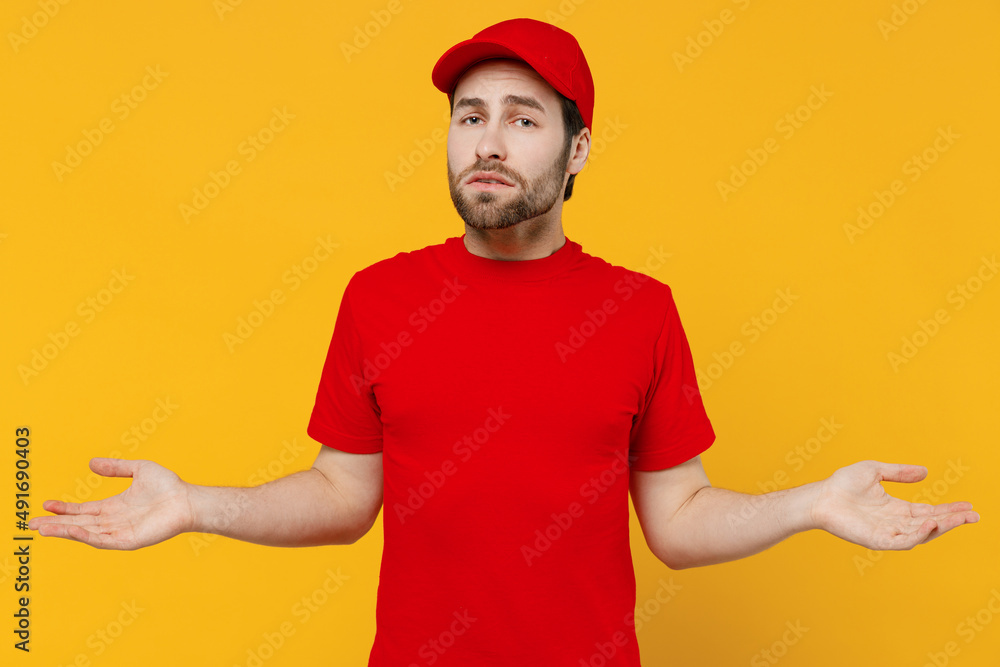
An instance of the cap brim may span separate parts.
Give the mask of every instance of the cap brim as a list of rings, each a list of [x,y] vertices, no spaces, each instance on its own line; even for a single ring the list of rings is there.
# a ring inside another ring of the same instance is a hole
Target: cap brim
[[[472,39],[455,45],[441,56],[432,71],[432,81],[434,86],[442,92],[451,95],[458,80],[465,71],[478,62],[492,58],[509,58],[523,61],[537,71],[537,67],[529,60],[508,46],[497,42]],[[560,90],[558,86],[553,86],[562,94],[568,96],[568,91]]]

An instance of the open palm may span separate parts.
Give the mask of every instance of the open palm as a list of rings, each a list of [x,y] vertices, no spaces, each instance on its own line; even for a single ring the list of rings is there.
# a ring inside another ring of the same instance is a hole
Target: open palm
[[[127,489],[117,495],[101,500],[78,503],[48,500],[41,506],[55,515],[35,517],[29,521],[29,529],[38,530],[40,535],[66,538],[104,549],[133,550],[161,542],[189,529],[192,523],[191,510],[187,494],[187,486],[175,473],[152,461],[103,458],[95,458],[90,461],[91,470],[103,476],[118,477],[131,477],[133,481]]]
[[[958,526],[979,521],[979,515],[973,511],[971,503],[961,501],[936,505],[908,502],[889,495],[881,485],[881,481],[916,482],[926,478],[927,470],[924,466],[897,464],[889,464],[876,461],[862,461],[838,470],[824,481],[813,511],[818,525],[833,534],[853,543],[875,550],[907,550],[937,537]]]

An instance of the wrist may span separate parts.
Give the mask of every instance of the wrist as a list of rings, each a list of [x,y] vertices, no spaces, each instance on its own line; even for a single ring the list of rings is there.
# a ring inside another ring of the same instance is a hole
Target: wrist
[[[187,510],[186,520],[182,532],[210,532],[205,528],[204,511],[205,504],[204,499],[204,487],[184,482],[184,497]]]
[[[824,480],[811,482],[800,487],[803,491],[802,504],[803,512],[800,518],[801,526],[802,531],[817,529],[821,530],[825,530],[825,523],[822,512],[822,493]]]
[[[787,519],[787,528],[791,534],[802,532],[823,527],[818,510],[818,504],[821,493],[821,482],[811,482],[806,484],[788,489],[784,498],[785,504],[785,515]]]
[[[252,507],[252,494],[261,487],[218,487],[189,484],[187,490],[189,512],[188,523],[190,527],[187,532],[198,532],[232,537],[239,526],[242,518]]]

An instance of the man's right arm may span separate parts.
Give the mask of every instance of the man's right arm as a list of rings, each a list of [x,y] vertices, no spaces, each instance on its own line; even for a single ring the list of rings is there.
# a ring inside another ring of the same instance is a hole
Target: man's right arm
[[[176,474],[153,461],[97,458],[90,462],[93,471],[105,476],[132,477],[132,485],[122,493],[103,500],[76,503],[48,500],[42,506],[56,515],[31,518],[28,526],[44,536],[55,536],[86,543],[98,548],[132,550],[155,544],[184,532],[206,532],[263,545],[294,547],[354,543],[374,525],[382,505],[382,454],[352,454],[323,445],[312,467],[252,488],[195,486],[180,479]]]
[[[262,545],[296,547],[354,543],[372,527],[378,515],[383,500],[382,454],[354,454],[322,446],[312,468],[251,488],[217,487],[190,485],[191,527],[187,532],[211,533]]]

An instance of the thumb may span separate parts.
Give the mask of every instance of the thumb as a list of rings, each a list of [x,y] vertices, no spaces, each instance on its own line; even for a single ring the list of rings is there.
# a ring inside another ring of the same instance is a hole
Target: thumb
[[[928,469],[922,465],[894,464],[884,463],[878,462],[878,473],[883,481],[911,483],[923,480],[928,475]]]
[[[105,457],[96,457],[91,459],[89,464],[91,469],[95,472],[106,477],[133,477],[139,465],[140,461]]]

